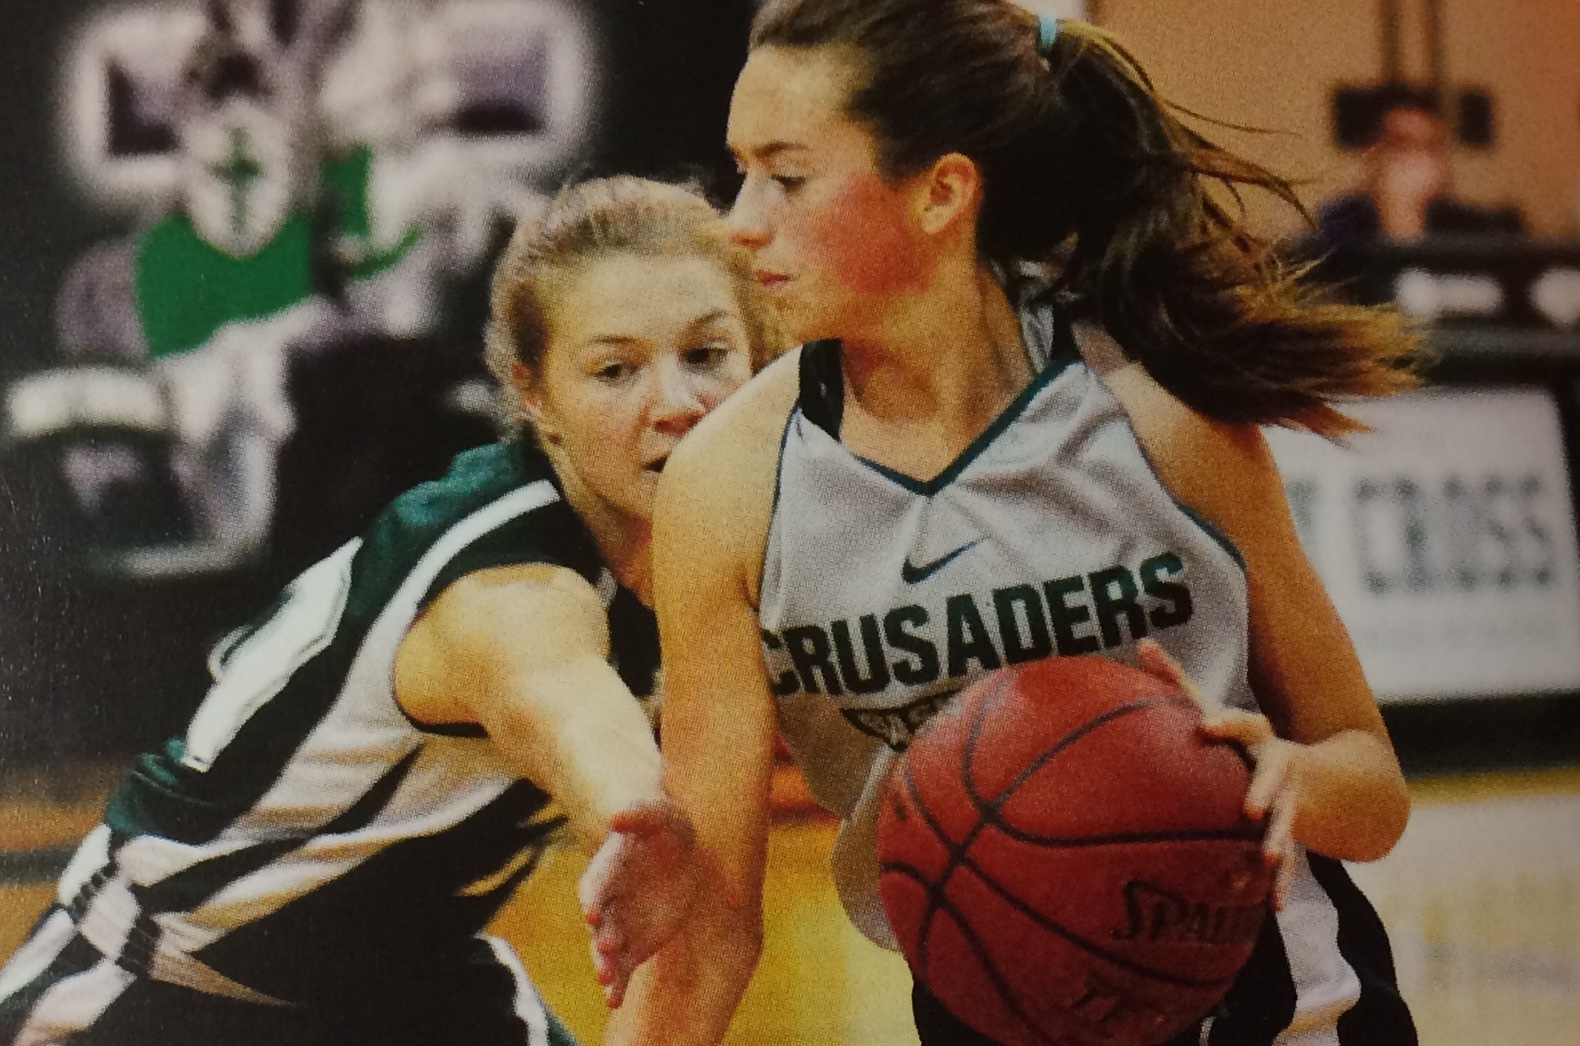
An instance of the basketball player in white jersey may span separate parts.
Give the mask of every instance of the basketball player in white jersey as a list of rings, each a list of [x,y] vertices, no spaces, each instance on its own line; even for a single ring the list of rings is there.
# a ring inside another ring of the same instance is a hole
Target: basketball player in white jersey
[[[1414,1042],[1379,922],[1338,861],[1380,858],[1397,841],[1408,815],[1408,791],[1346,632],[1300,548],[1259,424],[1283,424],[1335,435],[1356,427],[1333,402],[1407,387],[1413,346],[1391,315],[1324,305],[1275,266],[1266,247],[1208,194],[1211,181],[1290,192],[1284,182],[1187,131],[1112,37],[1088,25],[1037,19],[1005,0],[771,0],[760,11],[731,109],[728,139],[745,178],[730,219],[800,352],[773,366],[697,431],[667,469],[655,524],[656,590],[667,674],[666,787],[694,824],[702,889],[682,931],[635,974],[609,1043],[717,1044],[742,996],[761,947],[767,800],[774,731],[782,730],[819,800],[844,820],[833,869],[846,910],[873,940],[893,944],[877,894],[872,822],[895,754],[952,693],[996,667],[1052,654],[1138,659],[1143,638],[1173,657],[1214,707],[1207,731],[1246,744],[1257,763],[1246,812],[1271,821],[1266,845],[1291,879],[1254,955],[1219,1009],[1180,1041],[1321,1046]],[[612,835],[584,898],[612,1003],[618,1004],[628,972],[654,949],[668,867],[648,834]],[[985,1043],[967,1014],[949,1014],[919,985],[914,1006],[923,1044]]]
[[[136,764],[62,877],[56,902],[0,973],[0,1041],[18,1046],[180,1044],[566,1046],[571,1036],[545,1009],[508,944],[482,931],[563,825],[594,846],[624,810],[656,807],[661,797],[659,756],[642,702],[654,697],[658,647],[650,601],[650,519],[658,475],[680,439],[772,353],[771,322],[748,266],[707,201],[680,187],[625,178],[577,185],[518,230],[495,275],[489,354],[512,414],[530,418],[529,431],[459,456],[447,476],[399,497],[365,533],[301,575],[263,615],[222,643],[211,659],[216,680],[183,737]]]

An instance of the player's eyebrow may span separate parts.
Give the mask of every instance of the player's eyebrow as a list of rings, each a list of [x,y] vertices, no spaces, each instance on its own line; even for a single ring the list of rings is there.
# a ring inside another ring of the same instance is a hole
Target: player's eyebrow
[[[733,318],[729,310],[720,308],[711,310],[697,317],[688,324],[686,329],[688,333],[694,332],[713,324]]]
[[[646,346],[652,339],[638,335],[609,331],[595,334],[583,340],[581,344],[588,347],[596,346],[607,347]],[[729,321],[734,318],[730,310],[723,308],[716,308],[699,315],[687,323],[684,329],[687,334],[692,334],[710,325],[724,322],[727,327]]]
[[[599,333],[585,339],[583,344],[588,345],[618,346],[647,344],[651,339],[643,336],[610,331]],[[691,333],[708,326],[732,319],[733,315],[729,309],[715,307],[687,322],[685,332]]]
[[[748,154],[760,160],[767,160],[786,152],[805,151],[808,147],[799,143],[778,140],[768,142],[750,149],[743,149],[735,145],[729,145],[729,152],[738,160],[742,159],[743,154]]]
[[[581,344],[586,347],[637,347],[644,346],[650,343],[650,339],[639,335],[610,332],[597,334],[584,339]]]

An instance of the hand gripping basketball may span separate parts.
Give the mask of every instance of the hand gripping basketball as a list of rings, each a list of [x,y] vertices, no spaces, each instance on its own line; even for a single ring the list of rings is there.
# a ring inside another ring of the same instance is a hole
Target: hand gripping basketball
[[[609,834],[581,877],[578,893],[583,913],[592,931],[591,950],[598,981],[605,989],[606,1004],[612,1009],[620,1007],[632,973],[676,934],[691,904],[697,882],[693,863],[694,833],[690,821],[676,803],[667,799],[640,805],[614,816]]]
[[[1244,748],[1256,765],[1243,808],[1248,819],[1267,823],[1262,847],[1265,861],[1276,868],[1273,902],[1275,910],[1282,910],[1295,868],[1293,822],[1299,799],[1299,745],[1276,736],[1269,719],[1259,714],[1225,707],[1206,700],[1184,673],[1180,665],[1153,639],[1144,639],[1139,643],[1140,665],[1144,671],[1168,682],[1190,696],[1202,710],[1201,732],[1212,739],[1236,742]]]

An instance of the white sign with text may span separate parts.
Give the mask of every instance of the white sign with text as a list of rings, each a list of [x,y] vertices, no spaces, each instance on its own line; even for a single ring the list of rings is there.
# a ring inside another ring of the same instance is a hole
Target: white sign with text
[[[1562,425],[1554,398],[1543,388],[1429,391],[1357,406],[1352,413],[1373,427],[1342,447],[1308,434],[1268,431],[1303,543],[1356,644],[1369,681],[1381,700],[1444,699],[1580,690],[1580,559]]]

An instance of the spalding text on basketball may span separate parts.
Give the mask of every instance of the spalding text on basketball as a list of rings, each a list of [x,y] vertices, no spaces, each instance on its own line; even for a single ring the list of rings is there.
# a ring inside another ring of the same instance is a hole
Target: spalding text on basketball
[[[1265,905],[1233,906],[1212,904],[1192,900],[1157,884],[1138,879],[1126,881],[1122,889],[1126,907],[1126,921],[1111,934],[1115,940],[1171,944],[1252,944],[1259,933],[1265,911]]]

